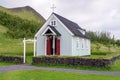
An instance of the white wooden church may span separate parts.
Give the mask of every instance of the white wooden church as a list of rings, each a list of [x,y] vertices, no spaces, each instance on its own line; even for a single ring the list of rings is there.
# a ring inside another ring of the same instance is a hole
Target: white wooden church
[[[86,30],[82,29],[79,25],[61,16],[55,13],[52,13],[45,23],[41,28],[36,34],[35,36],[36,42],[36,48],[35,46],[36,50],[35,55],[37,56],[46,55],[44,56],[48,55],[52,55],[67,56],[82,56],[89,55],[91,54],[90,49],[90,38],[86,32]]]

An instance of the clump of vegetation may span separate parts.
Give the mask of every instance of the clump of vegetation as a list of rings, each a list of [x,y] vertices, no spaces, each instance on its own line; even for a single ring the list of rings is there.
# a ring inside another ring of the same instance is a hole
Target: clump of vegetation
[[[116,43],[117,46],[120,46],[120,40],[117,40]]]
[[[0,11],[0,24],[7,27],[8,29],[8,30],[5,34],[11,38],[25,38],[23,37],[31,38],[32,37],[33,38],[35,34],[38,30],[40,27],[41,26],[43,25],[43,22],[40,23],[40,22],[31,21],[26,19],[22,19],[19,17],[8,14],[5,12]]]
[[[98,42],[104,44],[113,44],[114,45],[116,41],[114,38],[114,37],[115,36],[111,37],[109,32],[95,32],[89,31],[88,34],[90,35],[92,42]]]

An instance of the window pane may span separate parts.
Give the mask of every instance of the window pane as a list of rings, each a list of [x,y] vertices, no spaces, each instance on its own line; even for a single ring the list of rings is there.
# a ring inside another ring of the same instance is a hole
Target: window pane
[[[79,42],[80,44],[79,39],[80,38],[77,38],[76,43],[76,48],[79,49],[79,44],[80,46]]]
[[[51,23],[52,27],[54,24],[52,20]]]
[[[56,26],[56,21],[51,21],[51,25],[53,26]]]
[[[56,25],[56,21],[54,21],[54,27]]]

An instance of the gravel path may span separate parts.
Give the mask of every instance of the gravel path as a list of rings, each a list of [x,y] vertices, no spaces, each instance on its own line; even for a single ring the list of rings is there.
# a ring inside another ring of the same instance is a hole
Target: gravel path
[[[0,67],[0,73],[2,73],[15,70],[52,70],[66,72],[74,72],[81,73],[94,74],[99,74],[112,75],[120,75],[120,71],[111,71],[113,72],[107,71],[96,71],[82,70],[71,69],[57,68],[50,68],[42,67],[38,67],[27,64],[24,64],[20,65],[16,65],[8,66],[4,66]]]

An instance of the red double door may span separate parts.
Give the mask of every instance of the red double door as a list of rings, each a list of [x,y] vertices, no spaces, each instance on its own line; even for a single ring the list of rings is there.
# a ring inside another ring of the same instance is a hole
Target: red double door
[[[53,38],[48,38],[47,41],[46,49],[47,55],[53,55],[53,47],[52,49],[53,43]],[[60,55],[60,39],[56,38],[55,39],[55,55]]]

